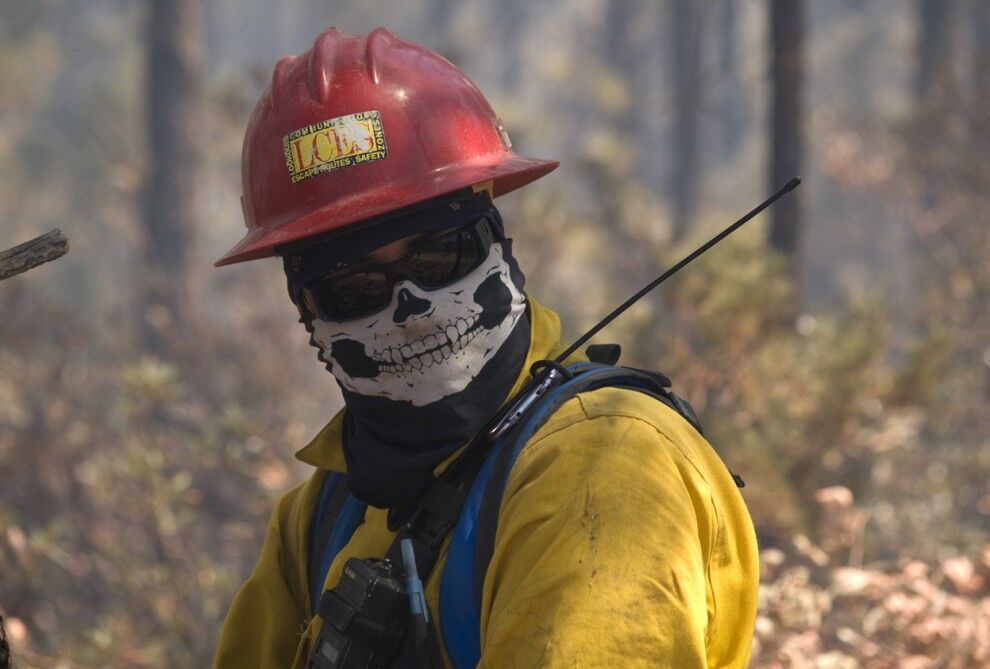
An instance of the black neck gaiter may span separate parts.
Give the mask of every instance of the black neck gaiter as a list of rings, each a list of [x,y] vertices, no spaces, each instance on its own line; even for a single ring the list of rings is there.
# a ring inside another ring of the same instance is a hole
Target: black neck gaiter
[[[530,339],[529,321],[525,312],[501,347],[463,391],[418,408],[407,402],[362,395],[344,389],[343,393],[347,407],[343,437],[344,453],[347,464],[349,489],[359,500],[380,508],[404,508],[415,502],[432,478],[435,467],[464,445],[479,431],[507,397],[526,357]]]

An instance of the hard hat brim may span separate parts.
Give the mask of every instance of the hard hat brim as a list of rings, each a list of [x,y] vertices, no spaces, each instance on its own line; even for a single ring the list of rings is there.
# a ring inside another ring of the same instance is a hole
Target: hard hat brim
[[[428,182],[388,183],[362,193],[358,196],[339,200],[290,222],[252,230],[213,265],[219,267],[276,255],[275,248],[313,236],[329,232],[486,181],[493,181],[493,197],[501,196],[541,178],[556,168],[560,162],[514,155],[501,155],[494,161],[478,161],[432,172]]]

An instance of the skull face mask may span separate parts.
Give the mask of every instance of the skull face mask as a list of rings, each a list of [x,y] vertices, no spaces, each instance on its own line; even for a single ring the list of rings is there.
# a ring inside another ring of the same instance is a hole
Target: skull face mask
[[[363,396],[374,396],[408,402],[417,407],[426,405],[463,391],[503,345],[525,311],[525,296],[512,280],[510,267],[504,256],[503,243],[492,244],[487,258],[476,269],[452,284],[432,291],[424,290],[408,280],[400,280],[394,286],[391,304],[383,310],[362,318],[341,322],[313,319],[313,341],[321,350],[321,357],[344,389]]]
[[[302,308],[309,286],[326,286],[330,300],[322,318],[305,312],[303,318],[318,353],[341,387],[346,405],[342,437],[349,491],[364,502],[381,508],[408,509],[432,479],[434,468],[479,431],[510,393],[528,353],[530,337],[523,278],[503,231],[501,217],[486,195],[456,194],[450,201],[435,205],[325,245],[316,244],[297,254],[285,254],[285,264],[291,297]],[[423,275],[413,282],[412,254],[378,269],[379,277],[389,267],[397,270],[375,292],[363,283],[356,268],[347,282],[348,269],[332,274],[342,261],[363,257],[397,239],[461,226],[484,217],[485,242],[477,244],[477,266],[448,284],[441,272],[433,289],[422,288]],[[380,303],[384,306],[347,320],[331,316]]]

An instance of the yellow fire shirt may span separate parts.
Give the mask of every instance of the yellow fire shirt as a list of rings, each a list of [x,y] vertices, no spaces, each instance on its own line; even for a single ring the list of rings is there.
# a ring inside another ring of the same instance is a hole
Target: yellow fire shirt
[[[605,387],[570,399],[525,445],[510,474],[501,507],[493,557],[486,575],[481,605],[481,667],[747,667],[756,612],[759,576],[756,540],[748,509],[724,464],[703,437],[670,408],[642,393]],[[234,599],[224,624],[214,666],[219,669],[278,669],[303,667],[321,621],[312,616],[306,570],[309,527],[325,471],[345,471],[341,440],[341,412],[296,457],[318,469],[310,479],[286,492],[275,505],[257,567]],[[348,557],[382,557],[395,536],[386,528],[386,511],[369,507],[365,519],[331,565],[325,587],[336,585]],[[531,363],[562,351],[558,316],[530,298],[531,346],[513,393],[523,385]],[[439,587],[447,546],[424,587],[432,615],[440,618]]]

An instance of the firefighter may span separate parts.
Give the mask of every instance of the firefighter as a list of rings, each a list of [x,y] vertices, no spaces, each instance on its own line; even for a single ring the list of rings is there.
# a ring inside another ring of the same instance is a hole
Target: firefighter
[[[381,28],[359,37],[328,28],[306,53],[281,59],[250,120],[242,155],[243,207],[248,233],[216,265],[276,256],[283,260],[289,292],[321,360],[340,386],[346,406],[296,457],[315,468],[311,478],[282,495],[271,516],[260,559],[229,608],[214,665],[232,669],[321,666],[313,658],[328,615],[315,615],[322,596],[337,589],[350,559],[382,558],[426,489],[503,404],[526,384],[532,364],[561,352],[559,317],[529,294],[494,199],[550,173],[559,163],[516,155],[502,122],[466,75],[439,55]],[[497,511],[497,529],[479,597],[476,648],[478,666],[746,667],[757,604],[758,566],[755,535],[747,509],[730,473],[700,433],[673,408],[644,393],[608,386],[566,401],[524,444],[511,467]],[[424,580],[428,616],[439,620],[441,662],[462,662],[455,617],[439,600],[447,543]],[[418,666],[406,640],[400,648],[384,641],[373,652],[394,652],[390,666]],[[313,554],[324,526],[339,546],[327,559]],[[321,517],[337,490],[346,491],[333,522]],[[443,596],[456,602],[468,593],[449,586]],[[354,519],[346,532],[340,529],[347,513]]]

